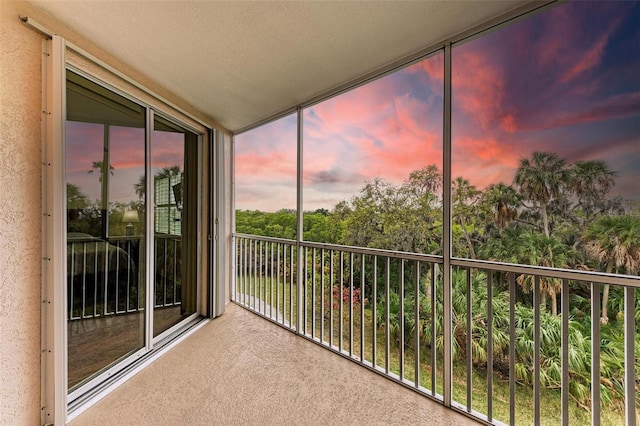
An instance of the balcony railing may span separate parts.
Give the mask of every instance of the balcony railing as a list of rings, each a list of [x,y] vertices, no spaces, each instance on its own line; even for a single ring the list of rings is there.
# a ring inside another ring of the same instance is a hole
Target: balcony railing
[[[638,407],[636,388],[640,382],[636,354],[640,341],[636,327],[636,291],[640,286],[639,278],[582,271],[562,270],[473,260],[451,259],[451,272],[445,273],[443,257],[359,248],[236,234],[234,240],[235,280],[231,298],[234,302],[373,371],[481,421],[493,424],[544,423],[551,411],[555,422],[568,425],[569,420],[598,424],[616,419],[635,425]],[[621,352],[607,347],[601,336],[601,285],[620,289],[623,294]],[[602,357],[617,357],[619,368],[605,378],[601,373]],[[588,315],[590,326],[581,340],[577,337],[575,315]],[[558,299],[557,314],[544,309],[546,298]],[[585,393],[590,406],[577,402],[575,394]],[[581,375],[576,366],[581,361],[590,374]],[[611,409],[616,410],[618,417],[608,417]],[[557,408],[549,411],[550,400]],[[617,398],[619,407],[610,401]]]
[[[143,286],[139,274],[144,254],[141,249],[142,241],[141,237],[113,237],[107,241],[91,237],[69,238],[67,243],[68,319],[75,320],[93,318],[144,311],[145,302]],[[181,237],[159,234],[155,236],[154,250],[156,266],[155,271],[155,307],[160,308],[181,305],[180,279],[181,273]]]

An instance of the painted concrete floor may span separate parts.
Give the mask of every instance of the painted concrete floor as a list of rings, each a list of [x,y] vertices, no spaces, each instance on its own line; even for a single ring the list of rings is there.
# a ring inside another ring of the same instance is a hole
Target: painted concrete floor
[[[234,304],[229,304],[224,314],[199,329],[106,397],[72,421],[70,426],[101,425],[371,425],[478,425],[473,420],[440,405],[255,315]]]

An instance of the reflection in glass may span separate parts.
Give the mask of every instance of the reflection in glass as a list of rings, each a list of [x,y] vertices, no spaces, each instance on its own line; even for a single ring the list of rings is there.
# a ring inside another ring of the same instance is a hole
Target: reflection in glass
[[[151,146],[151,166],[154,182],[154,239],[155,269],[154,290],[155,300],[153,320],[155,337],[196,312],[197,294],[196,266],[197,198],[197,136],[160,117],[155,117]]]
[[[297,149],[297,115],[293,114],[234,137],[236,232],[292,239],[296,239]]]
[[[67,209],[68,385],[71,391],[127,355],[143,347],[145,294],[144,289],[144,188],[135,188],[137,176],[145,173],[145,109],[69,71],[67,77],[66,167]],[[129,222],[122,222],[128,212]]]

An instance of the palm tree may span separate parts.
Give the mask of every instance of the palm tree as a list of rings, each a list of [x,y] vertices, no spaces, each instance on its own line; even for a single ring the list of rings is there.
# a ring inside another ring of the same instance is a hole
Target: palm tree
[[[573,252],[554,236],[548,237],[528,229],[509,228],[503,235],[495,236],[487,241],[483,248],[483,254],[491,260],[520,264],[541,266],[555,268],[567,268]],[[540,284],[541,304],[545,305],[548,297],[551,301],[551,311],[552,315],[557,315],[557,297],[561,290],[561,279],[540,276]],[[521,274],[516,279],[517,283],[521,286],[524,292],[530,293],[534,287],[534,279],[532,275]]]
[[[134,184],[134,188],[135,192],[138,196],[139,200],[142,201],[146,192],[146,177],[143,173],[143,175],[141,175],[138,182]]]
[[[177,165],[172,165],[174,166],[164,167],[159,171],[155,174],[155,178],[158,179],[168,178],[174,176],[179,176],[182,172],[181,168]]]
[[[67,209],[84,209],[88,207],[89,203],[88,196],[83,193],[78,185],[71,183],[66,183],[67,197]]]
[[[518,257],[518,263],[543,266],[553,268],[567,268],[569,263],[568,259],[571,253],[565,245],[555,237],[547,237],[533,231],[527,230],[521,234],[516,243],[515,249]],[[542,305],[545,305],[547,296],[551,299],[551,312],[554,316],[558,314],[557,305],[557,296],[561,291],[561,280],[557,278],[552,278],[540,276],[540,291],[542,298]],[[534,276],[524,274],[517,277],[516,281],[522,287],[524,291],[529,292],[534,289]]]
[[[473,215],[472,205],[477,202],[478,196],[482,193],[475,186],[470,185],[469,181],[461,177],[457,177],[454,181],[452,187],[452,193],[453,215],[454,219],[457,219],[462,229],[463,234],[466,240],[469,250],[472,259],[476,259],[476,254],[470,237],[467,228],[467,219]]]
[[[606,272],[610,273],[615,270],[615,274],[623,271],[631,275],[637,274],[640,269],[640,216],[628,214],[619,216],[602,216],[588,227],[583,237],[585,244],[585,251],[588,256],[606,267]],[[605,284],[603,289],[601,323],[608,323],[607,308],[609,296],[609,284]]]
[[[582,207],[588,219],[594,212],[594,208],[598,202],[603,200],[606,194],[615,183],[616,172],[609,170],[606,162],[599,160],[591,161],[579,161],[575,163],[571,169],[571,176],[569,182],[569,189],[576,195],[578,203],[576,207]]]
[[[104,167],[104,162],[102,161],[93,161],[92,164],[92,168],[86,173],[91,174],[96,170],[99,170],[100,173],[99,178],[99,182],[103,182],[103,177],[105,172]],[[115,169],[113,165],[109,165],[108,169],[111,175],[113,176],[114,172]]]
[[[500,234],[509,222],[517,218],[518,214],[517,208],[522,205],[521,197],[512,186],[501,183],[489,185],[481,196],[481,209],[487,217],[487,224],[492,220],[498,229]]]
[[[566,166],[566,162],[555,153],[541,152],[533,152],[531,158],[522,158],[514,180],[523,196],[532,201],[539,206],[540,211],[543,223],[544,236],[549,237],[549,223],[547,211],[547,207],[550,201],[559,196],[563,188],[568,182],[570,174]]]

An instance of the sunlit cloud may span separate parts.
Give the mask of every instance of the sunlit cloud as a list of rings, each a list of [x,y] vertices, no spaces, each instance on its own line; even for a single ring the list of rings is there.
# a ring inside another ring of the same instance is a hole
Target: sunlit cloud
[[[640,126],[640,94],[638,41],[640,37],[640,5],[636,2],[568,2],[453,47],[452,55],[452,177],[462,176],[481,189],[493,183],[511,183],[520,160],[535,151],[555,152],[570,163],[580,160],[602,159],[619,175],[613,194],[640,200],[637,183],[640,179]],[[414,170],[433,164],[442,169],[444,59],[440,53],[396,72],[303,110],[303,196],[305,209],[332,208],[338,201],[351,199],[366,181],[378,177],[399,185]],[[297,161],[295,115],[239,136],[236,141],[236,204],[258,209],[295,208]]]

